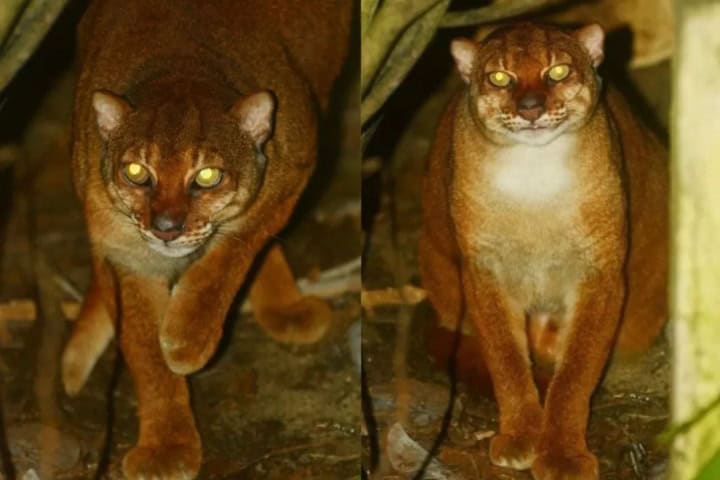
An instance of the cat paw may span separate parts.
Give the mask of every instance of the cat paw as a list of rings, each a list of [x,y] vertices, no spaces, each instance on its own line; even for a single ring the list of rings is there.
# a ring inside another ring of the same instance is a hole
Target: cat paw
[[[79,352],[71,342],[65,349],[62,356],[61,365],[61,376],[65,392],[70,396],[76,396],[84,385],[95,362],[91,362],[83,352]]]
[[[532,466],[537,456],[535,449],[535,439],[531,436],[514,435],[504,434],[498,434],[490,441],[490,459],[493,464],[499,466],[519,470],[527,470]]]
[[[539,456],[532,465],[532,473],[535,480],[599,480],[599,469],[598,462],[595,456],[589,452],[569,456],[561,454],[546,453]]]
[[[170,304],[159,330],[159,341],[165,361],[170,370],[179,375],[188,375],[204,367],[215,352],[221,336],[226,311],[206,305],[201,302],[192,303],[195,298],[188,296],[179,296],[180,300]]]
[[[285,309],[265,308],[254,312],[255,319],[271,338],[282,343],[307,344],[315,343],[324,337],[332,323],[332,312],[327,302],[317,297],[311,296],[306,296]]]
[[[202,453],[199,447],[183,445],[163,445],[165,446],[145,447],[138,446],[129,451],[123,459],[122,468],[125,478],[129,480],[191,480],[197,477],[201,464]]]
[[[163,329],[160,334],[160,343],[163,356],[168,367],[171,371],[179,375],[187,375],[196,372],[205,366],[212,356],[217,346],[220,334],[215,338],[210,338],[205,334],[200,334],[196,336],[182,335],[173,334],[172,330],[168,331]]]

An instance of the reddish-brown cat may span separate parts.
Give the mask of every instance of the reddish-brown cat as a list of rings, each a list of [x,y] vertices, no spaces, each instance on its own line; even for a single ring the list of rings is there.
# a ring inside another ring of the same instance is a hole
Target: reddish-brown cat
[[[201,465],[201,444],[190,407],[185,376],[204,366],[216,349],[228,308],[256,258],[261,262],[249,292],[256,320],[280,341],[312,342],[324,335],[332,315],[324,301],[299,294],[281,248],[267,241],[285,225],[313,170],[316,158],[318,112],[325,107],[348,45],[352,2],[341,0],[244,0],[169,1],[161,0],[96,0],[91,4],[79,28],[80,77],[77,86],[73,125],[73,161],[75,185],[84,205],[92,251],[92,282],[63,358],[63,379],[67,393],[74,394],[81,388],[99,355],[116,332],[136,389],[140,427],[137,445],[124,457],[123,470],[127,478],[195,478]]]
[[[489,371],[500,413],[500,432],[491,440],[490,457],[494,464],[517,469],[531,469],[535,480],[587,480],[599,478],[597,458],[588,450],[585,438],[590,399],[614,346],[620,351],[641,351],[657,336],[666,318],[667,212],[668,175],[665,149],[631,112],[623,99],[612,88],[602,88],[596,69],[603,59],[604,30],[593,24],[572,32],[531,24],[518,24],[496,30],[480,42],[462,39],[452,42],[452,55],[466,85],[453,97],[442,118],[429,159],[423,190],[424,220],[420,244],[422,281],[442,325],[453,330],[462,316],[476,336],[463,338],[462,362],[473,361]],[[549,367],[552,373],[543,402],[534,381],[533,367]]]

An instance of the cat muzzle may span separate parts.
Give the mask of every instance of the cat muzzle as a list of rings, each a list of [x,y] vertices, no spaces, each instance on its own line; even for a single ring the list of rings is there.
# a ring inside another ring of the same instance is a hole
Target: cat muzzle
[[[185,220],[181,219],[173,218],[167,215],[158,215],[153,217],[152,222],[152,232],[157,238],[166,242],[169,242],[178,238],[185,232]]]
[[[545,112],[545,95],[537,93],[527,93],[520,98],[517,103],[517,111],[520,116],[529,121],[534,122]]]

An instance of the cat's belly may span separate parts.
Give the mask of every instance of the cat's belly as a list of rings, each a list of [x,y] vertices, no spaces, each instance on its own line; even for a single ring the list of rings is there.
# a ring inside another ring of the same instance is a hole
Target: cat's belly
[[[572,309],[578,285],[591,269],[593,260],[589,248],[592,242],[584,235],[577,213],[567,208],[563,211],[539,209],[493,209],[483,217],[483,221],[471,238],[472,254],[476,264],[484,270],[489,271],[503,292],[519,308],[527,314],[542,313],[562,317]]]
[[[475,251],[475,260],[478,266],[491,274],[510,308],[507,319],[516,340],[523,348],[527,348],[535,360],[545,363],[555,363],[562,350],[575,310],[580,284],[591,268],[586,252],[566,235],[556,234],[552,236],[548,230],[539,229],[537,237],[485,234],[479,235],[479,243]]]
[[[529,242],[504,237],[484,240],[483,247],[476,250],[476,262],[485,269],[489,270],[505,294],[527,313],[540,312],[554,315],[561,314],[567,311],[579,283],[589,269],[587,259],[581,249],[559,237],[553,248]]]

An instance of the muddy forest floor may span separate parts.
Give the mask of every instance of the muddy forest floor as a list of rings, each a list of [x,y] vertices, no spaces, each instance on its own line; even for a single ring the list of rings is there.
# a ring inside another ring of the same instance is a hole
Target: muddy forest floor
[[[5,478],[58,478],[62,479],[121,478],[120,461],[137,437],[134,394],[127,370],[123,366],[114,342],[103,356],[80,395],[71,399],[62,392],[59,376],[59,354],[72,326],[61,306],[72,307],[89,281],[89,252],[81,210],[72,189],[68,143],[68,127],[72,95],[72,74],[65,68],[48,73],[44,63],[57,64],[52,55],[66,55],[68,34],[55,31],[43,46],[47,56],[25,70],[18,81],[33,84],[44,74],[39,88],[16,86],[18,99],[10,97],[8,108],[0,113],[5,131],[18,130],[11,139],[17,146],[4,148],[2,158],[12,157],[13,163],[0,168],[0,306],[11,307],[10,302],[21,300],[36,308],[0,319],[0,457]],[[200,478],[356,479],[360,470],[359,299],[356,291],[331,298],[335,323],[327,337],[316,345],[304,347],[283,346],[272,341],[253,322],[250,314],[231,313],[221,349],[210,365],[190,378],[194,410],[204,446],[204,462]],[[350,104],[339,111],[332,136],[337,144],[324,154],[336,158],[320,165],[320,178],[288,231],[280,236],[297,276],[304,277],[357,259],[360,250],[358,132],[357,102],[344,102]],[[35,107],[25,123],[12,116],[28,98]],[[357,97],[346,87],[347,99]]]
[[[417,238],[421,221],[420,190],[423,165],[440,113],[458,82],[449,79],[451,68],[447,47],[448,35],[437,39],[388,106],[368,150],[369,165],[383,165],[382,171],[365,176],[363,216],[371,232],[365,258],[363,280],[365,289],[378,289],[409,284],[419,285],[416,254]],[[378,478],[396,479],[410,478],[391,467],[386,457],[388,450],[399,450],[397,445],[387,446],[387,431],[399,418],[406,433],[427,451],[439,435],[449,396],[449,376],[432,362],[425,350],[425,330],[432,322],[432,312],[426,303],[415,306],[377,308],[363,321],[363,358],[381,452]],[[667,341],[663,335],[648,353],[630,362],[612,364],[593,399],[588,438],[589,448],[598,455],[602,480],[663,479],[667,466],[667,452],[656,443],[656,436],[666,428],[669,416],[669,353]],[[426,478],[531,480],[530,472],[519,472],[492,466],[488,457],[489,439],[497,429],[497,408],[493,401],[472,392],[460,383],[447,437],[440,447],[438,458],[445,473]],[[608,74],[635,93],[660,129],[666,124],[669,105],[669,65],[663,64],[626,75],[621,69]],[[404,337],[407,343],[407,358],[397,365],[397,347]],[[366,462],[370,462],[371,442],[366,435],[363,442]],[[407,369],[406,379],[398,383],[397,369]],[[405,392],[408,402],[397,401]]]

